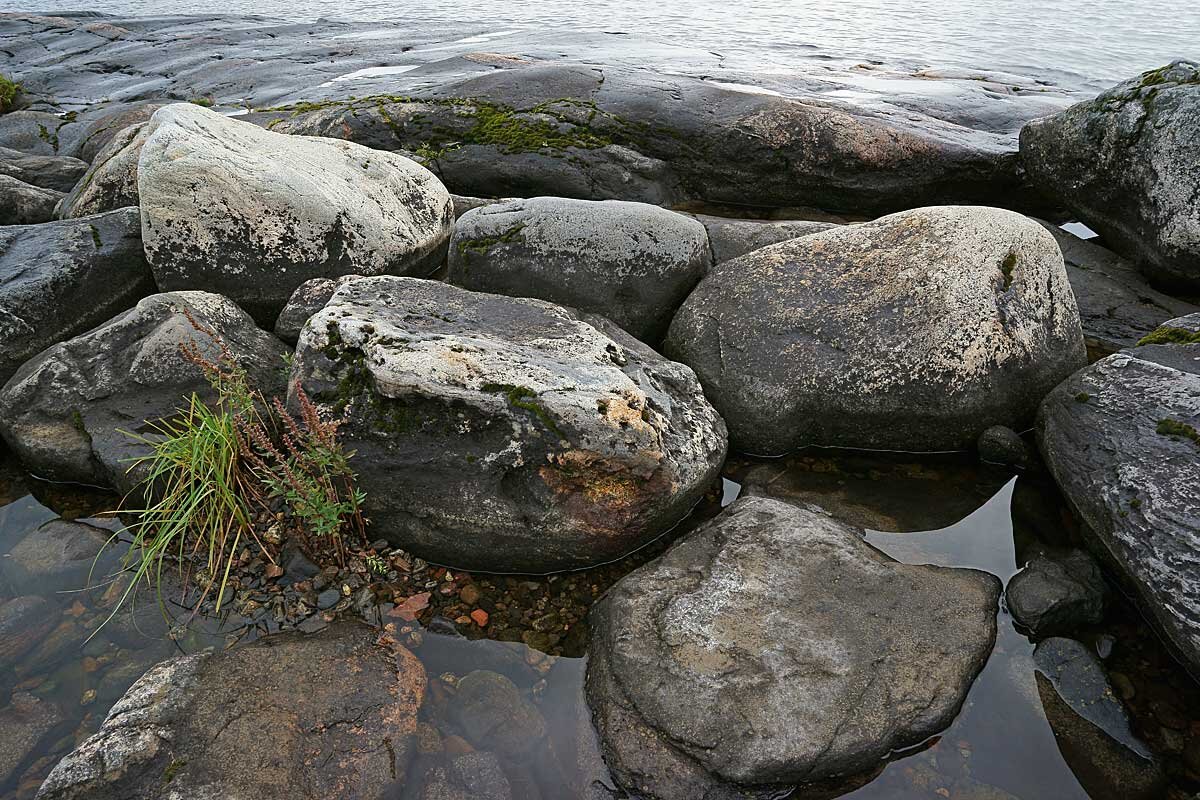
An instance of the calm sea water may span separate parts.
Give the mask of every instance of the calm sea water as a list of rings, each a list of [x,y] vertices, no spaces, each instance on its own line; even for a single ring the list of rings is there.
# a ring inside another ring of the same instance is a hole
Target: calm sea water
[[[203,14],[254,14],[305,22],[320,18],[411,23],[416,28],[477,22],[480,32],[517,29],[621,32],[719,52],[737,66],[757,70],[788,67],[803,59],[829,57],[879,61],[890,66],[957,67],[1006,71],[1047,80],[1069,88],[1097,89],[1179,57],[1200,58],[1200,4],[1138,0],[797,0],[663,0],[651,3],[641,0],[295,0],[102,0],[90,9],[116,15]],[[79,10],[79,0],[0,0],[0,11]]]

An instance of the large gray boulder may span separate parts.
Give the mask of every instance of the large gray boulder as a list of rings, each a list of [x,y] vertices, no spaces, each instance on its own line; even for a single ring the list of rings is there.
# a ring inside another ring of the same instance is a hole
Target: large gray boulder
[[[683,518],[717,475],[726,451],[725,429],[689,368],[666,360],[602,318],[588,317],[541,301],[470,292],[444,284],[410,278],[376,277],[350,281],[304,326],[295,355],[292,379],[329,414],[342,418],[339,432],[348,449],[356,451],[354,466],[367,499],[364,509],[379,534],[427,559],[468,569],[541,572],[585,566],[613,559],[649,541]]]
[[[1194,675],[1200,675],[1200,432],[1200,314],[1168,322],[1146,340],[1152,342],[1105,358],[1071,376],[1045,398],[1036,421],[1039,446],[1048,467],[1086,529],[1089,545],[1123,577],[1143,608]]]
[[[1200,65],[1190,61],[1177,61],[1123,83],[1094,98],[1052,116],[1029,123],[1020,136],[1021,159],[1033,184],[1079,216],[1087,225],[1101,234],[1114,248],[1136,261],[1150,278],[1169,287],[1200,288],[1200,168],[1195,157],[1200,144]]]
[[[32,185],[6,174],[0,173],[0,226],[36,224],[48,221],[53,218],[55,207],[63,196],[61,192]]]
[[[637,338],[655,345],[662,338],[676,309],[713,263],[705,227],[691,218],[655,206],[621,201],[594,201],[541,197],[497,203],[468,212],[456,223],[448,258],[448,282],[471,290],[547,300],[605,316]]]
[[[268,395],[282,393],[283,343],[255,327],[250,317],[227,298],[203,292],[175,292],[151,295],[98,327],[43,351],[20,368],[0,392],[0,435],[27,469],[43,478],[130,489],[129,459],[149,452],[145,446],[121,431],[148,433],[146,425],[174,414],[193,391],[211,401],[212,391],[200,368],[186,358],[179,347],[192,344],[212,360],[220,354],[209,332],[219,337],[249,374],[252,383]],[[198,331],[187,315],[204,329]]]
[[[82,219],[25,226],[0,227],[0,384],[8,380],[24,362],[48,347],[94,327],[156,290],[143,255],[139,217],[136,209],[125,209]]]
[[[919,743],[950,725],[992,649],[1000,581],[979,571],[897,563],[866,543],[860,530],[834,520],[821,509],[751,495],[678,542],[666,554],[623,578],[592,609],[593,637],[589,652],[587,694],[609,767],[620,786],[652,800],[716,800],[778,797],[797,784],[835,788],[878,769],[893,751]]]
[[[300,797],[333,797],[368,800],[384,796],[404,775],[415,749],[413,738],[426,684],[425,671],[413,654],[398,645],[377,641],[377,633],[362,625],[343,622],[314,635],[280,634],[231,651],[183,656],[160,663],[145,673],[112,708],[100,729],[57,764],[36,795],[39,800],[143,800],[218,798],[225,800],[293,800]]]
[[[772,244],[817,233],[837,227],[836,223],[813,220],[761,220],[729,218],[698,214],[694,218],[703,225],[707,232],[715,263],[721,263]]]
[[[1012,212],[983,207],[935,207],[899,213],[870,223],[843,227],[766,247],[717,266],[697,287],[671,322],[665,353],[695,369],[708,396],[727,421],[733,447],[756,454],[780,454],[808,444],[918,451],[968,449],[990,425],[1026,428],[1044,394],[1086,362],[1079,317],[1057,244],[1039,224]]]
[[[89,168],[87,163],[79,159],[61,156],[33,155],[5,147],[0,147],[0,174],[6,175],[31,185],[60,192],[69,192],[83,174]]]
[[[120,130],[98,155],[85,174],[76,184],[68,188],[69,192],[56,209],[56,214],[61,218],[81,217],[127,206],[137,206],[139,202],[137,183],[137,165],[148,134],[148,127],[145,122]]]
[[[454,216],[449,193],[429,171],[403,156],[371,150],[345,141],[281,135],[184,102],[162,108],[151,118],[137,167],[145,249],[160,290],[202,289],[226,295],[266,324],[272,322],[296,287],[310,278],[351,274],[428,274],[443,260]]]

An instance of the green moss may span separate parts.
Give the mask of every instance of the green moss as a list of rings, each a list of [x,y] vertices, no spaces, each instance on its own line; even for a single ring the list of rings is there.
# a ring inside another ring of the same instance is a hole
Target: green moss
[[[0,74],[0,114],[5,113],[13,109],[17,96],[20,94],[21,86],[3,74]]]
[[[459,255],[467,259],[471,253],[485,253],[495,245],[520,241],[519,237],[524,227],[524,223],[517,223],[499,234],[492,236],[475,239],[460,239],[457,244]]]
[[[1141,499],[1134,497],[1129,502],[1129,506],[1134,509],[1138,509],[1141,507],[1142,503]]]
[[[1161,326],[1137,342],[1137,346],[1179,344],[1183,345],[1200,343],[1200,332],[1194,332],[1183,328],[1168,326]]]
[[[187,765],[186,759],[173,759],[164,769],[162,782],[164,786],[171,782],[180,769]]]
[[[1087,403],[1090,399],[1090,394],[1086,392],[1081,392],[1076,394],[1074,399],[1080,403]]]
[[[481,387],[482,391],[490,393],[505,393],[508,401],[511,406],[530,412],[536,417],[551,431],[560,437],[563,435],[553,418],[536,400],[537,392],[528,387],[505,384],[488,383]]]
[[[97,249],[101,248],[103,244],[99,231],[93,224],[89,224],[89,227],[94,244]]]
[[[202,97],[189,98],[187,102],[203,107],[210,108],[214,106],[215,102],[212,98],[200,96]]]
[[[1200,433],[1192,426],[1186,423],[1168,418],[1164,418],[1159,421],[1156,428],[1156,433],[1162,435],[1189,439],[1200,447]]]
[[[1013,273],[1018,262],[1018,255],[1014,252],[1010,252],[1001,263],[1000,267],[1003,277],[1003,288],[1006,290],[1010,288],[1013,280]]]

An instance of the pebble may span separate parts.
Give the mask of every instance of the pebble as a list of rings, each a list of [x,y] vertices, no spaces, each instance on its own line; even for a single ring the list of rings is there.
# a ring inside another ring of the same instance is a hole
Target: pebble
[[[460,600],[465,604],[470,606],[474,606],[478,604],[482,594],[479,588],[473,584],[468,584],[463,586],[459,593]]]
[[[317,607],[322,610],[329,609],[338,603],[341,598],[341,593],[336,587],[322,591],[317,597]]]
[[[481,628],[485,628],[487,625],[489,620],[489,616],[487,612],[481,609],[476,609],[470,613],[470,618]]]

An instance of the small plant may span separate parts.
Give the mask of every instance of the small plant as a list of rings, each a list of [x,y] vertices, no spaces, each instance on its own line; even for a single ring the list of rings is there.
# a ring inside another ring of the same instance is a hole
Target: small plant
[[[0,115],[13,109],[17,97],[21,90],[21,86],[3,74],[0,74]]]
[[[199,97],[189,98],[187,102],[206,108],[212,108],[215,103],[211,97],[200,96]]]

